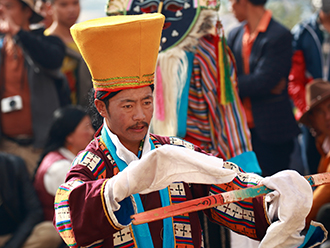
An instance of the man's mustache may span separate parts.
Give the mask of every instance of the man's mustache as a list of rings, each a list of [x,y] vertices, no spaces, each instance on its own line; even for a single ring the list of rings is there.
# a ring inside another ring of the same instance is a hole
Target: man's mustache
[[[146,122],[139,122],[133,125],[128,127],[127,129],[135,129],[141,126],[144,126],[148,128],[149,124]]]

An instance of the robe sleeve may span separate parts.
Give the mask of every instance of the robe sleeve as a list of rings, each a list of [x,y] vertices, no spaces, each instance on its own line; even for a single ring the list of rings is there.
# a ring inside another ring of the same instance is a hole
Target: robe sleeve
[[[59,233],[68,246],[73,247],[88,246],[92,245],[103,244],[103,240],[113,236],[114,233],[123,228],[130,223],[129,216],[134,213],[133,203],[128,197],[121,202],[121,210],[126,212],[126,219],[121,223],[122,219],[116,217],[122,211],[111,212],[107,206],[107,198],[104,190],[106,183],[109,179],[106,173],[106,165],[100,157],[89,151],[85,151],[78,156],[73,163],[72,167],[66,178],[66,182],[58,188],[55,198],[55,211],[54,224]]]
[[[261,240],[264,236],[271,222],[268,217],[264,197],[259,197],[257,198],[251,199],[215,207],[204,211],[211,221],[223,226],[225,226],[238,233],[249,237],[256,240]],[[193,199],[216,194],[233,190],[241,189],[258,185],[258,183],[264,178],[257,174],[244,172],[240,167],[232,163],[224,163],[224,167],[235,171],[237,175],[232,182],[216,185],[207,185],[193,184],[192,187]],[[171,145],[181,144],[189,149],[193,149],[198,152],[205,153],[201,148],[190,143],[176,138],[171,138],[154,135],[160,143],[165,144],[173,144]]]
[[[227,227],[233,231],[240,234],[259,241],[263,238],[270,223],[266,210],[264,197],[257,197],[259,198],[250,199],[219,206],[209,209],[203,211],[211,221],[223,226]],[[229,191],[247,188],[248,187],[256,186],[262,179],[262,177],[256,174],[243,172],[240,167],[239,167],[231,163],[224,166],[230,166],[232,170],[236,171],[237,175],[232,182],[216,185],[212,185],[208,187],[197,185],[193,185],[193,190],[194,198],[197,198],[208,195],[213,195]]]

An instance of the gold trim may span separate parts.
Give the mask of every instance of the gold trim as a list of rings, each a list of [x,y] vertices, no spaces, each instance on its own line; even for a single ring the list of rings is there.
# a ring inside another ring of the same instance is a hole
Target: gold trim
[[[130,226],[129,224],[129,228],[131,232],[133,243],[134,241],[134,247],[137,248],[138,248],[138,247],[134,234],[132,227],[132,223]]]
[[[174,222],[173,217],[171,217],[172,225],[173,234],[174,240],[174,247],[178,246],[177,245],[176,239],[174,226]],[[172,200],[172,196],[170,188],[170,184],[167,188],[168,188],[168,192],[170,201],[170,205],[173,205]],[[190,217],[189,219],[189,224],[190,222]]]
[[[102,82],[118,80],[121,81],[139,81],[140,77],[138,76],[128,76],[124,77],[117,77],[101,79],[94,78],[92,79],[93,81]],[[154,72],[150,74],[146,74],[142,75],[142,78],[148,77],[152,77],[154,76]]]
[[[263,206],[265,218],[268,224],[271,225],[271,223],[268,216],[267,212],[267,208],[265,198],[265,196],[263,196]]]
[[[103,83],[93,82],[93,83],[94,88],[116,88],[134,86],[146,85],[153,84],[153,80],[149,81],[141,81],[129,83],[130,82],[117,82]]]
[[[104,193],[104,189],[106,182],[110,179],[108,179],[104,181],[101,187],[101,196],[102,206],[104,210],[106,216],[108,220],[112,227],[113,227],[117,230],[121,230],[121,228],[116,227],[110,217],[109,214],[105,205]]]

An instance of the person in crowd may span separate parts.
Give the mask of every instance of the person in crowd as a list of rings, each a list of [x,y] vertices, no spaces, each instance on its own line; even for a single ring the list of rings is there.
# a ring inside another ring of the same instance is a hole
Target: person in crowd
[[[292,60],[292,68],[289,77],[289,83],[288,90],[296,108],[296,119],[299,120],[306,107],[305,94],[306,90],[305,89],[306,85],[314,79],[321,78],[326,81],[330,81],[330,48],[330,1],[326,0],[321,1],[321,8],[310,17],[297,24],[292,30],[293,36],[293,46],[294,52]],[[310,173],[313,174],[317,172],[317,166],[320,159],[320,156],[315,145],[315,139],[306,126],[302,126],[306,151],[307,162]]]
[[[299,246],[304,240],[305,219],[312,205],[312,189],[305,179],[294,171],[284,171],[264,179],[256,174],[245,173],[235,164],[205,153],[198,147],[179,138],[162,136],[151,134],[149,130],[151,119],[153,115],[153,79],[165,17],[161,14],[156,14],[132,15],[106,17],[75,24],[71,29],[72,35],[91,72],[95,94],[94,104],[103,120],[103,126],[96,132],[94,140],[76,157],[66,178],[66,182],[58,188],[55,198],[55,211],[54,224],[66,244],[71,247],[80,247],[202,247],[201,229],[197,212],[183,214],[142,225],[132,225],[130,216],[135,213],[174,204],[196,198],[260,183],[276,190],[276,194],[245,201],[243,206],[238,203],[229,204],[204,211],[214,222],[228,227],[237,232],[261,241],[261,247],[278,247]]]
[[[57,248],[62,242],[51,221],[43,221],[43,215],[42,208],[29,176],[24,160],[15,155],[0,152],[0,247],[5,248]]]
[[[34,7],[33,0],[0,0],[0,38],[1,60],[0,64],[1,104],[0,120],[1,134],[0,151],[16,154],[25,160],[29,171],[32,173],[40,156],[40,149],[45,143],[53,112],[61,105],[65,95],[62,90],[65,85],[59,72],[65,53],[65,47],[62,41],[58,37],[50,36],[46,37],[43,34],[44,29],[30,30],[30,24],[41,22],[42,17],[34,11]]]
[[[65,177],[70,168],[71,163],[77,154],[86,147],[88,143],[92,140],[95,131],[92,126],[90,117],[82,107],[78,106],[69,105],[55,111],[53,120],[46,145],[40,159],[34,178],[34,186],[36,190],[44,211],[44,216],[45,220],[53,221],[54,211],[54,197],[59,186],[65,181]]]
[[[59,37],[66,44],[66,55],[62,65],[62,71],[66,76],[69,83],[72,104],[78,104],[88,108],[88,93],[92,87],[92,83],[89,71],[86,64],[81,56],[77,47],[70,33],[70,27],[77,22],[80,12],[80,0],[50,0],[53,13],[53,23],[46,31],[46,35],[54,35]]]
[[[43,18],[43,19],[41,22],[45,29],[49,28],[53,21],[52,12],[52,10],[50,0],[36,0],[35,3],[35,11],[40,14]]]
[[[321,158],[317,170],[318,173],[326,172],[330,172],[330,129],[329,125],[330,121],[330,82],[322,79],[315,79],[306,85],[306,108],[299,121],[308,127],[312,129],[316,136],[315,138],[317,150],[319,151]],[[320,211],[321,207],[330,202],[330,184],[317,186],[313,193],[313,206],[307,218],[311,220],[317,220],[317,216]],[[330,218],[328,217],[324,219],[319,219],[326,227],[330,227],[330,223],[324,222],[324,220],[328,220]]]
[[[292,111],[292,106],[287,89],[287,79],[291,68],[292,46],[291,44],[292,36],[289,30],[273,19],[270,11],[264,8],[267,0],[231,0],[232,9],[235,16],[238,21],[243,23],[229,32],[228,39],[228,44],[232,51],[237,63],[237,77],[239,93],[242,100],[251,134],[252,147],[257,157],[264,176],[273,174],[281,170],[289,168],[291,155],[294,149],[294,142],[300,132]]]

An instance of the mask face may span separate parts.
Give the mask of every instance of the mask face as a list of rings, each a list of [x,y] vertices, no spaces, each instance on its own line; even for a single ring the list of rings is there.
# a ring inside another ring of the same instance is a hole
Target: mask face
[[[321,9],[324,13],[329,14],[330,14],[330,0],[322,0],[322,5]]]
[[[199,4],[197,0],[164,0],[163,7],[161,12],[165,17],[165,23],[163,28],[160,51],[163,51],[174,46],[186,37],[195,23],[198,17],[200,11]],[[157,12],[160,0],[131,0],[128,4],[126,12],[129,15],[141,14],[146,13],[153,13]]]

